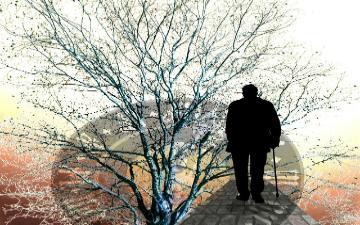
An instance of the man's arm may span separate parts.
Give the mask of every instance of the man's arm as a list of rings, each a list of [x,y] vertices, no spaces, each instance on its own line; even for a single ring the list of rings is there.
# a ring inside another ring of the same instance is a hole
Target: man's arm
[[[229,108],[228,106],[228,111],[226,119],[226,126],[225,131],[227,138],[227,139],[230,143],[232,141],[232,137],[234,132],[233,130],[234,120],[234,107],[233,103],[230,103]]]
[[[278,146],[279,146],[280,141],[281,129],[280,121],[278,117],[277,113],[272,103],[271,105],[271,128],[272,143],[272,147],[274,148]]]

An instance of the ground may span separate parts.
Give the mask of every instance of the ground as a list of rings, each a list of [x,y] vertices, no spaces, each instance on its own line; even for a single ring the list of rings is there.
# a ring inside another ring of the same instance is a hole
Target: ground
[[[280,196],[276,199],[275,195],[275,187],[271,184],[265,181],[265,189],[262,194],[266,202],[262,204],[257,204],[250,198],[247,202],[236,200],[235,197],[237,193],[235,184],[235,180],[231,179],[225,186],[215,193],[206,201],[192,210],[187,217],[182,220],[179,224],[182,225],[317,225],[319,224],[310,216],[303,211],[285,195],[280,192]]]

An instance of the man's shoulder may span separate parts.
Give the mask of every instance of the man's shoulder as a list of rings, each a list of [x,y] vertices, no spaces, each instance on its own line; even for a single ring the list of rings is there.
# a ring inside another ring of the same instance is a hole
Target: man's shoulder
[[[228,107],[230,110],[230,108],[235,109],[241,109],[245,107],[246,107],[246,100],[245,102],[244,98],[242,98],[237,100],[236,100],[230,103]]]
[[[250,103],[248,102],[243,98],[240,99],[236,100],[232,102],[229,104],[229,108],[232,107],[241,107],[242,105],[246,105]],[[257,98],[257,102],[264,106],[268,107],[272,107],[273,105],[273,103],[267,100],[261,98]]]
[[[258,101],[262,104],[266,106],[270,106],[269,107],[273,106],[273,103],[267,100],[260,98],[258,98]]]
[[[242,104],[243,100],[244,99],[239,99],[237,100],[236,100],[230,103],[229,106],[229,107],[232,106],[230,107],[236,106]]]

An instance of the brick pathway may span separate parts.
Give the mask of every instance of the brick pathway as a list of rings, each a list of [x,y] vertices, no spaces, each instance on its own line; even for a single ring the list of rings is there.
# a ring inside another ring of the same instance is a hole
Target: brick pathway
[[[265,182],[265,189],[262,195],[265,200],[265,204],[255,204],[251,197],[247,202],[236,200],[235,197],[237,193],[234,180],[230,180],[225,186],[200,205],[191,211],[189,215],[179,224],[182,225],[281,225],[318,225],[318,223],[303,211],[293,202],[286,196],[281,193],[277,200],[275,196],[275,187],[271,184]]]

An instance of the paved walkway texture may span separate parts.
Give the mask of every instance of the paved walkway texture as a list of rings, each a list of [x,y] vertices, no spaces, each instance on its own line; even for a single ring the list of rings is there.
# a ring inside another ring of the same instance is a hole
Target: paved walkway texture
[[[236,200],[235,197],[237,193],[235,184],[235,180],[230,180],[225,186],[215,193],[206,201],[192,210],[189,214],[180,224],[183,225],[315,225],[319,224],[313,218],[308,215],[286,196],[279,192],[280,196],[276,199],[275,194],[275,189],[274,185],[265,182],[265,189],[262,195],[265,199],[265,203],[256,203],[250,198],[247,202]]]

